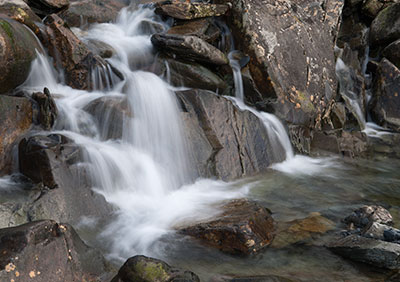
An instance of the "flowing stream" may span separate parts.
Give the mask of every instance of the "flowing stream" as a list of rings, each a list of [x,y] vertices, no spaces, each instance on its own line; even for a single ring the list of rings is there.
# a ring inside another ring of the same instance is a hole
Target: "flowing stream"
[[[135,11],[123,8],[115,24],[96,24],[87,31],[75,30],[82,40],[95,39],[106,43],[113,47],[115,55],[108,61],[124,75],[125,79],[117,84],[110,75],[107,85],[96,84],[100,90],[90,92],[72,89],[63,83],[62,75],[52,67],[52,62],[46,55],[40,54],[32,66],[31,75],[25,85],[26,89],[42,91],[45,86],[54,94],[60,112],[55,131],[69,137],[84,149],[85,163],[89,165],[94,190],[104,196],[108,202],[116,207],[115,215],[111,216],[105,225],[96,225],[99,219],[83,217],[78,229],[84,236],[89,229],[93,236],[86,236],[92,244],[100,245],[111,260],[119,264],[129,257],[140,254],[158,257],[196,272],[205,281],[218,274],[260,275],[270,273],[314,281],[325,276],[327,266],[331,275],[338,281],[345,278],[349,281],[367,281],[376,275],[348,264],[319,245],[273,248],[259,255],[248,258],[235,258],[202,246],[175,233],[173,228],[189,222],[210,218],[218,213],[217,204],[228,199],[247,197],[257,200],[274,211],[276,220],[287,221],[306,217],[311,212],[317,211],[337,222],[356,205],[369,200],[383,200],[391,197],[391,204],[400,203],[400,195],[390,183],[400,184],[400,180],[390,164],[384,163],[372,169],[368,161],[356,168],[350,164],[344,164],[332,158],[314,159],[294,154],[284,127],[275,116],[252,109],[244,104],[241,83],[240,68],[235,69],[235,81],[238,85],[236,98],[229,98],[239,109],[251,111],[262,120],[270,135],[272,147],[283,148],[286,162],[273,165],[270,171],[258,177],[229,183],[208,179],[195,179],[192,173],[178,107],[173,88],[166,81],[152,73],[144,71],[140,68],[154,59],[150,36],[154,30],[142,28],[144,22],[167,28],[167,24],[156,17],[152,10],[143,8]],[[108,127],[98,127],[92,117],[83,108],[100,97],[112,97],[126,100],[135,116],[124,119],[122,138],[112,139],[103,138]],[[12,185],[11,179],[0,179],[0,191],[5,184]],[[385,193],[378,193],[376,188],[378,182]],[[98,81],[99,74],[92,79]],[[365,179],[370,174],[375,177]]]

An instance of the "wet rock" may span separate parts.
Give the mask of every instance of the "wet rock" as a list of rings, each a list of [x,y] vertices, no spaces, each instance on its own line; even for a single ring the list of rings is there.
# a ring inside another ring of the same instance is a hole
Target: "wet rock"
[[[223,53],[218,49],[205,41],[195,36],[188,36],[165,34],[155,34],[151,37],[151,41],[155,48],[164,53],[181,58],[193,61],[201,62],[213,65],[223,65],[228,64],[228,60],[224,53]]]
[[[395,4],[391,5],[381,11],[371,24],[370,37],[370,41],[372,45],[378,45],[383,46],[392,42],[400,38],[400,2]]]
[[[123,129],[129,121],[128,119],[132,117],[133,115],[132,111],[126,97],[122,96],[112,97],[104,96],[93,101],[87,105],[84,109],[93,116],[100,131],[102,139],[117,139],[122,138],[123,134]]]
[[[42,221],[34,222],[16,227],[0,229],[0,281],[36,281],[40,282],[57,281],[64,281],[68,282],[77,281],[98,281],[102,278],[105,279],[109,270],[105,260],[99,252],[89,247],[79,238],[77,234],[71,226],[66,224],[57,224],[55,221]]]
[[[372,117],[379,125],[396,131],[400,131],[400,70],[387,59],[383,59],[380,64],[378,70],[377,79],[372,99],[370,104]]]
[[[27,98],[21,97],[15,97],[0,95],[0,171],[0,175],[2,175],[10,173],[12,160],[12,150],[19,140],[31,127],[33,123],[34,114],[33,113],[32,104]]]
[[[262,275],[260,276],[243,276],[238,277],[228,276],[216,277],[211,279],[210,282],[294,282],[298,280],[293,280],[285,277],[273,275]]]
[[[57,118],[58,112],[58,110],[56,104],[54,100],[51,96],[49,91],[46,87],[43,92],[44,93],[38,92],[36,92],[32,94],[32,99],[36,101],[39,107],[39,111],[37,119],[38,119],[38,123],[42,126],[42,128],[46,130],[50,130],[53,126]]]
[[[57,12],[68,7],[69,5],[69,0],[27,0],[28,5],[32,8],[35,13],[39,15],[44,16]]]
[[[5,93],[12,90],[25,81],[29,74],[31,62],[36,58],[36,50],[41,50],[37,40],[30,30],[20,23],[11,19],[0,17],[0,90],[0,94]]]
[[[228,87],[226,82],[220,77],[209,69],[199,64],[192,62],[187,62],[166,57],[161,57],[158,62],[159,72],[167,77],[168,73],[167,69],[165,64],[168,64],[169,69],[170,83],[175,86],[183,86],[191,88],[202,89],[213,91],[219,93],[223,93],[226,88]]]
[[[198,125],[199,134],[189,136],[189,148],[192,153],[193,163],[203,169],[199,169],[200,177],[206,171],[206,176],[213,175],[225,180],[230,180],[245,176],[249,176],[264,171],[273,163],[282,161],[286,158],[286,154],[282,146],[273,142],[273,136],[266,130],[265,126],[259,118],[249,111],[242,111],[235,107],[232,102],[225,98],[208,91],[202,90],[191,90],[176,93],[181,101],[187,116],[193,123]],[[197,147],[200,143],[204,151],[198,152]],[[188,130],[187,135],[194,131]],[[208,149],[212,147],[211,151]]]
[[[211,246],[220,249],[221,251],[233,254],[246,254],[256,253],[270,244],[273,239],[274,224],[270,211],[256,203],[245,199],[240,199],[231,201],[222,206],[222,214],[209,221],[180,229],[180,233],[188,235],[198,239]]]
[[[59,16],[71,27],[78,27],[83,26],[89,23],[102,23],[111,22],[115,20],[120,10],[127,5],[126,1],[120,0],[104,0],[100,1],[86,0],[72,0],[68,9],[60,13]]]
[[[384,240],[384,234],[385,230],[390,229],[390,227],[386,225],[375,222],[371,222],[362,232],[362,234],[364,237],[376,239],[380,240]]]
[[[35,22],[41,22],[41,20],[31,9],[23,0],[2,0],[0,3],[0,14],[2,14],[21,23],[22,23],[29,27],[32,31],[36,33],[39,29]]]
[[[50,188],[55,188],[59,187],[60,182],[60,174],[67,173],[68,171],[67,167],[77,161],[80,155],[80,150],[76,145],[72,144],[70,140],[64,136],[57,134],[51,134],[53,135],[44,136],[40,135],[24,138],[19,145],[19,162],[20,172],[31,179],[35,183],[43,182],[44,185]]]
[[[70,29],[66,27],[62,19],[54,14],[47,17],[45,21],[46,26],[47,40],[45,43],[49,51],[49,55],[53,57],[55,61],[55,65],[61,66],[65,72],[66,84],[77,89],[90,90],[94,88],[91,73],[101,70],[107,69],[107,64],[104,60],[90,52],[84,44],[74,35]],[[103,85],[106,85],[107,76],[100,77],[104,81]]]
[[[385,229],[383,234],[384,236],[384,240],[389,242],[393,242],[400,243],[400,230],[392,228],[388,228],[390,229]]]
[[[301,241],[305,241],[334,229],[335,225],[332,221],[322,216],[318,213],[311,213],[307,218],[296,220],[286,223],[279,223],[275,238],[270,247],[281,248]]]
[[[384,5],[381,1],[377,0],[366,0],[368,1],[364,1],[362,7],[362,13],[366,16],[372,19],[374,19],[378,14],[383,7]]]
[[[168,30],[167,34],[185,35],[190,36],[195,36],[200,38],[210,43],[217,39],[220,35],[219,29],[212,23],[210,19],[199,19],[197,20],[193,20],[185,22],[182,24],[173,26]]]
[[[400,244],[391,243],[364,237],[357,235],[349,235],[349,236],[339,239],[328,245],[328,248],[334,252],[342,256],[352,260],[364,263],[369,264],[375,267],[390,269],[400,269]]]
[[[385,48],[382,53],[382,56],[386,58],[391,62],[398,68],[400,69],[400,39],[392,43]]]
[[[99,56],[105,59],[110,58],[116,53],[115,49],[111,46],[104,42],[92,39],[91,39],[84,43],[86,44],[88,49],[95,55]]]
[[[142,34],[148,34],[150,35],[156,33],[160,33],[164,32],[166,28],[165,27],[164,25],[158,22],[151,20],[147,19],[143,19],[140,23],[138,29],[141,33]]]
[[[156,3],[156,7],[155,12],[160,15],[168,16],[174,18],[182,20],[188,20],[201,18],[208,17],[221,16],[225,14],[229,9],[228,5],[220,4],[193,3],[188,2],[174,1],[165,1],[163,2]]]
[[[392,225],[393,221],[392,217],[389,212],[384,207],[378,206],[373,205],[371,206],[364,206],[356,210],[350,215],[343,220],[352,230],[351,226],[358,228],[364,228],[370,224],[374,222],[387,225]]]
[[[325,1],[324,5],[317,5],[311,1],[297,1],[291,4],[287,2],[270,0],[261,2],[253,0],[233,0],[231,9],[230,24],[236,37],[237,47],[251,57],[250,68],[252,76],[263,98],[268,101],[275,110],[275,114],[290,123],[300,125],[318,125],[324,111],[336,92],[336,80],[334,66],[334,47],[344,1],[340,0]]]
[[[191,282],[201,282],[197,275],[190,271],[178,269],[170,266],[166,263],[160,260],[143,256],[135,256],[128,259],[120,269],[116,277],[113,278],[111,282],[134,282],[138,281],[145,282],[176,282],[180,281]]]

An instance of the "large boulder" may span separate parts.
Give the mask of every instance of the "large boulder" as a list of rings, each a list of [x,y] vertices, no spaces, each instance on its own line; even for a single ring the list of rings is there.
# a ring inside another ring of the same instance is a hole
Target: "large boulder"
[[[27,0],[27,2],[34,12],[39,15],[44,16],[57,12],[68,7],[69,3],[69,0]]]
[[[182,58],[187,60],[196,61],[208,64],[215,65],[224,65],[228,64],[228,60],[224,53],[212,45],[200,38],[195,36],[190,36],[170,34],[154,34],[151,38],[152,44],[160,51],[175,57]]]
[[[79,89],[90,90],[96,87],[95,83],[92,79],[92,71],[96,72],[96,69],[104,72],[100,80],[104,81],[103,85],[107,85],[108,76],[109,74],[103,71],[107,68],[107,64],[101,57],[97,56],[90,52],[84,43],[76,37],[76,35],[66,26],[61,18],[54,14],[52,14],[45,18],[46,30],[46,37],[45,44],[49,51],[49,55],[54,58],[54,63],[60,65],[65,72],[65,80],[66,84],[74,88]]]
[[[400,39],[397,40],[386,47],[382,52],[382,56],[386,58],[396,66],[396,67],[400,69]]]
[[[0,94],[5,93],[12,90],[24,82],[27,78],[29,74],[32,61],[36,58],[36,50],[42,50],[37,40],[37,39],[27,27],[20,23],[11,19],[0,17]]]
[[[400,131],[400,70],[387,59],[383,59],[379,65],[375,88],[370,106],[372,116],[378,124],[385,127],[396,131]]]
[[[143,256],[135,256],[128,259],[120,269],[117,275],[113,278],[111,282],[178,282],[182,281],[187,282],[201,282],[197,275],[190,271],[183,270],[170,266],[166,263],[160,260]]]
[[[230,12],[230,24],[236,39],[239,49],[250,55],[250,70],[259,90],[263,95],[263,99],[267,101],[274,107],[276,115],[293,124],[314,125],[318,126],[324,110],[336,93],[336,87],[334,47],[344,1],[338,0],[318,1],[319,2],[303,0],[293,2],[269,0],[265,1],[247,0],[233,0]]]
[[[190,90],[177,93],[182,105],[185,124],[187,135],[190,150],[192,153],[193,162],[197,165],[199,176],[216,176],[224,180],[230,180],[245,176],[250,176],[266,170],[273,163],[283,161],[286,157],[285,151],[279,141],[274,140],[273,132],[268,132],[263,122],[252,112],[245,110],[241,110],[237,107],[231,101],[224,97],[219,96],[209,91],[201,90]]]
[[[0,95],[0,125],[1,123],[0,132],[0,175],[10,173],[12,159],[12,150],[15,144],[18,142],[22,135],[26,133],[31,127],[33,123],[34,115],[31,102],[27,98],[21,97],[15,97]]]
[[[256,203],[245,199],[233,200],[223,205],[221,214],[211,220],[180,229],[180,233],[192,236],[211,246],[219,249],[222,251],[233,254],[248,254],[255,253],[269,245],[272,241],[274,236],[274,225],[270,211]]]
[[[371,24],[370,36],[370,40],[371,44],[377,46],[384,46],[400,38],[400,2],[395,4],[391,5],[381,11]]]
[[[30,29],[36,33],[39,29],[35,22],[41,22],[41,20],[23,0],[2,0],[0,3],[0,13],[8,17],[27,25]]]
[[[155,11],[157,14],[167,16],[181,20],[189,20],[208,17],[221,16],[225,14],[228,11],[229,7],[228,5],[215,4],[199,3],[193,3],[174,0],[175,1],[165,1],[156,3],[156,7]]]
[[[127,1],[121,0],[101,0],[103,1],[95,0],[72,0],[68,9],[63,11],[59,14],[62,19],[71,27],[78,27],[83,26],[89,23],[100,23],[111,22],[115,20],[120,10],[128,4]]]
[[[105,260],[99,252],[87,246],[79,237],[72,227],[66,224],[57,224],[55,221],[42,221],[34,222],[16,227],[0,229],[0,281],[36,281],[40,282],[57,281],[63,281],[67,282],[78,281],[98,281],[107,277],[107,274],[110,270]]]

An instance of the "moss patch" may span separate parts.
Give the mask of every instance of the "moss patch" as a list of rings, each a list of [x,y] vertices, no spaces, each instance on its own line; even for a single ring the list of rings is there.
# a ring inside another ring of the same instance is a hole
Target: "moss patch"
[[[13,32],[11,24],[4,20],[0,20],[0,27],[4,30],[7,35],[12,41],[13,43],[14,41],[14,39]]]
[[[168,281],[170,277],[168,273],[166,272],[161,263],[154,263],[138,262],[138,263],[135,268],[137,269],[135,269],[141,278],[145,279],[145,281]]]

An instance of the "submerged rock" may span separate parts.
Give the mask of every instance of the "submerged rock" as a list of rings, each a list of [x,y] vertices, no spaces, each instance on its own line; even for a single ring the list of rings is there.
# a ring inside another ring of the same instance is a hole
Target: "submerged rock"
[[[275,110],[276,115],[292,124],[318,126],[324,111],[336,92],[336,85],[334,48],[344,0],[329,0],[320,5],[313,1],[281,1],[269,0],[265,1],[247,0],[233,0],[230,12],[231,26],[240,50],[242,50],[251,57],[250,66],[251,74],[264,100],[268,102]]]
[[[58,110],[56,104],[54,100],[51,96],[48,89],[46,88],[45,88],[43,93],[40,92],[36,92],[32,94],[32,99],[36,101],[39,107],[39,111],[37,119],[38,119],[38,123],[42,126],[42,128],[46,130],[50,130],[53,126],[57,118],[58,112]]]
[[[0,175],[10,173],[12,160],[12,150],[21,137],[30,129],[33,124],[34,112],[33,114],[32,104],[27,98],[21,97],[15,97],[0,95],[0,171]]]
[[[160,260],[143,256],[135,256],[128,259],[118,272],[117,276],[113,278],[111,282],[180,282],[201,282],[197,275],[190,271],[182,270],[172,267]]]
[[[213,247],[220,249],[221,251],[233,254],[246,254],[256,253],[270,244],[273,240],[274,224],[271,216],[271,212],[267,209],[254,202],[244,199],[230,201],[222,206],[222,213],[209,221],[180,229],[180,233],[194,237]]]
[[[0,17],[0,94],[8,92],[12,90],[24,82],[27,78],[29,74],[32,61],[36,58],[36,50],[42,50],[36,38],[28,28],[22,24],[9,18],[4,18]]]
[[[174,18],[182,20],[188,20],[201,18],[208,17],[221,16],[225,14],[229,9],[228,5],[219,4],[194,3],[178,1],[174,1],[168,1],[160,2],[156,3],[156,7],[155,12],[160,15],[168,16]]]
[[[387,128],[400,132],[400,70],[387,59],[383,59],[379,65],[376,84],[370,105],[371,109],[371,114],[374,120],[380,125]]]
[[[105,279],[109,270],[106,261],[99,252],[89,247],[79,238],[77,234],[71,226],[66,224],[57,224],[55,221],[42,221],[34,222],[16,227],[0,229],[0,281],[36,281],[40,282],[57,281],[63,281],[67,282],[78,281],[98,281],[102,278]]]
[[[195,36],[189,36],[166,34],[154,34],[151,38],[152,44],[160,51],[171,55],[176,57],[185,59],[209,64],[214,65],[224,65],[228,64],[228,60],[224,53],[223,53],[218,49],[205,41]]]
[[[370,41],[372,45],[378,46],[384,46],[400,38],[400,2],[395,4],[391,5],[381,11],[371,24],[370,37]]]

